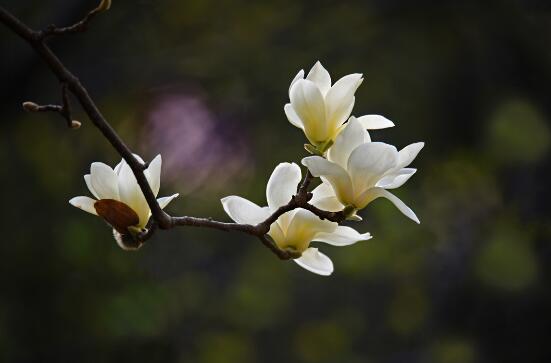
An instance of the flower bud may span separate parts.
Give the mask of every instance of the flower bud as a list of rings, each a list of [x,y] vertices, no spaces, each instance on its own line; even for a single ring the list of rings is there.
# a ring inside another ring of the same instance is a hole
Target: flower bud
[[[29,112],[35,112],[39,111],[39,105],[33,102],[27,101],[22,104],[23,109]]]
[[[76,120],[72,120],[71,123],[70,127],[73,129],[79,129],[81,126],[81,122],[80,122]]]
[[[103,11],[109,10],[111,5],[111,0],[102,0],[96,9],[96,11],[102,12]]]

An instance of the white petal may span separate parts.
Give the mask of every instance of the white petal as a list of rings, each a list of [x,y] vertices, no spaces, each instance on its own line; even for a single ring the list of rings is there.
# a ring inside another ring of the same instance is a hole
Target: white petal
[[[299,210],[300,209],[294,209],[281,215],[276,221],[284,235],[286,233],[290,223],[292,220],[294,216]]]
[[[290,236],[299,237],[297,236],[312,235],[307,242],[311,242],[311,237],[316,234],[321,232],[325,232],[329,233],[334,231],[338,226],[337,222],[332,222],[327,220],[323,220],[313,213],[300,207],[294,215],[287,231],[287,237],[291,239],[296,239]]]
[[[124,162],[125,162],[123,158],[115,167],[114,170],[115,174],[119,175],[120,171],[121,168]]]
[[[333,163],[319,156],[311,156],[303,159],[301,164],[306,165],[314,177],[323,177],[332,185],[333,189],[341,202],[344,204],[348,204],[352,203],[354,196],[351,180],[346,171],[342,167],[335,163]]]
[[[140,163],[145,164],[145,161],[137,154],[133,153],[132,155],[136,158],[134,159],[137,159]]]
[[[306,80],[298,80],[291,89],[290,96],[291,104],[296,113],[300,118],[304,127],[305,133],[309,140],[314,143],[322,142],[327,140],[328,136],[327,126],[325,112],[325,103],[322,95],[319,89],[312,81]]]
[[[300,251],[303,251],[307,249],[314,236],[321,232],[333,232],[338,225],[337,223],[321,219],[310,211],[302,209],[298,209],[292,218],[285,234],[285,241],[284,245],[279,247],[292,247]]]
[[[122,167],[126,162],[123,157],[123,159],[115,166],[114,170],[117,175],[119,175]],[[145,163],[143,159],[138,155],[136,154],[132,154],[135,158],[136,159],[143,164]]]
[[[86,174],[85,176],[84,174],[84,179],[87,186],[92,195],[97,199],[100,199],[97,193],[94,189],[91,182],[91,176],[90,174]]]
[[[408,168],[404,168],[396,172],[385,176],[380,180],[376,183],[376,187],[379,187],[387,189],[394,189],[399,187],[403,185],[418,169]]]
[[[94,191],[96,192],[99,199],[112,199],[119,200],[119,194],[117,182],[117,176],[111,167],[103,163],[99,162],[94,162],[91,166],[90,181]]]
[[[305,73],[303,69],[301,69],[294,78],[291,83],[289,87],[289,94],[290,96],[292,86],[299,80],[304,78],[304,73]]]
[[[399,168],[403,168],[409,165],[413,161],[420,151],[424,146],[424,142],[419,142],[408,145],[399,151],[399,157],[397,167]]]
[[[124,160],[119,170],[118,181],[120,201],[126,204],[137,213],[140,220],[139,226],[145,226],[149,220],[150,210],[146,200],[129,165]]]
[[[362,124],[363,128],[370,130],[389,128],[395,126],[394,123],[383,116],[374,114],[372,115],[365,115],[358,118],[358,121]]]
[[[279,223],[272,223],[269,231],[267,234],[271,237],[278,247],[279,246],[284,246],[285,242],[285,236],[284,232]]]
[[[290,201],[292,196],[296,194],[298,184],[301,180],[301,171],[299,166],[294,163],[280,163],[274,170],[271,175],[267,184],[266,195],[268,205],[272,211],[286,204]]]
[[[312,67],[306,78],[307,79],[315,83],[320,90],[323,96],[325,96],[331,87],[331,79],[330,75],[327,70],[323,67],[319,61]]]
[[[284,111],[290,123],[298,128],[299,128],[303,129],[303,125],[301,120],[299,116],[298,116],[290,103],[289,103],[284,106]]]
[[[72,198],[69,202],[70,204],[87,212],[92,214],[97,215],[97,213],[94,207],[96,200],[86,196],[80,196]]]
[[[368,133],[358,120],[352,116],[344,128],[337,137],[333,146],[329,149],[328,156],[329,160],[338,164],[344,168],[347,168],[348,159],[352,151],[357,147],[367,142],[370,142],[370,138]]]
[[[310,202],[313,202],[320,199],[333,196],[335,195],[335,193],[330,183],[326,182],[322,183],[312,190],[312,198]]]
[[[160,180],[162,161],[161,155],[159,154],[151,161],[148,167],[144,172],[144,173],[154,195],[157,196],[160,188]]]
[[[331,212],[338,212],[342,210],[343,210],[344,206],[335,195],[331,197],[328,197],[320,199],[315,202],[310,203],[320,209]]]
[[[327,113],[327,119],[329,130],[333,130],[334,132],[333,136],[337,135],[339,130],[343,127],[345,122],[350,116],[352,111],[355,104],[355,97],[352,97],[348,103],[343,103],[340,109],[335,112],[331,114]]]
[[[389,200],[406,216],[415,222],[419,224],[420,222],[414,212],[403,202],[397,197],[383,188],[373,188],[367,192],[363,198],[366,205],[372,201],[380,197],[383,197]]]
[[[268,207],[263,208],[248,200],[238,196],[229,196],[221,199],[223,207],[227,214],[237,223],[255,225],[265,220],[270,214]]]
[[[374,186],[376,182],[380,180],[387,172],[395,168],[398,157],[397,149],[393,146],[388,144],[377,142],[372,142],[361,145],[353,150],[348,160],[348,170],[356,193],[360,193],[365,190]]]
[[[301,175],[300,167],[294,163],[280,163],[273,171],[266,187],[266,198],[271,212],[290,202],[292,196],[296,194],[298,185],[302,176]],[[282,230],[285,232],[290,222],[290,218],[294,215],[295,211],[293,211],[282,214],[277,220]]]
[[[348,119],[354,102],[354,93],[362,82],[362,74],[350,74],[339,79],[331,88],[327,93],[326,97],[325,97],[327,117],[332,127],[338,127]]]
[[[293,260],[299,265],[309,271],[320,275],[327,276],[331,275],[334,269],[332,261],[325,255],[319,252],[317,248],[309,248],[303,252],[301,257]]]
[[[328,211],[333,212],[341,211],[344,207],[339,201],[333,189],[333,188],[329,182],[323,182],[317,187],[312,191],[313,196],[310,203],[318,208]]]
[[[159,198],[157,200],[158,203],[161,208],[162,209],[163,209],[174,199],[180,195],[177,193],[170,196]]]
[[[338,226],[334,232],[330,233],[319,233],[314,237],[314,241],[324,242],[336,246],[347,246],[355,243],[361,241],[365,241],[371,239],[372,237],[370,233],[361,234],[354,229],[350,227],[344,226]]]

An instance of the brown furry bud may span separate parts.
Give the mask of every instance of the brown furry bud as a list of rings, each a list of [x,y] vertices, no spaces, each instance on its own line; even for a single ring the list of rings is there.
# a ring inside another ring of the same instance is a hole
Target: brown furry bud
[[[27,101],[22,104],[23,109],[29,112],[35,112],[39,111],[39,105],[33,102]]]
[[[102,0],[96,9],[96,10],[102,12],[100,11],[105,11],[110,9],[111,4],[111,0]]]

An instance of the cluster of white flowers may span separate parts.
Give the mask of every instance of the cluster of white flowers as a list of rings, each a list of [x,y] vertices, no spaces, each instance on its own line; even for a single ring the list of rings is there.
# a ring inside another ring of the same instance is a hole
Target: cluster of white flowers
[[[302,162],[313,176],[321,178],[321,184],[312,191],[311,204],[320,209],[331,212],[345,211],[348,220],[362,220],[356,213],[378,197],[388,198],[403,214],[419,224],[416,214],[399,199],[388,191],[404,184],[417,170],[407,167],[415,158],[423,146],[422,142],[412,144],[398,151],[394,146],[379,142],[372,142],[368,130],[387,128],[395,125],[381,115],[350,116],[356,99],[354,95],[363,80],[362,74],[351,74],[343,77],[332,85],[330,75],[318,61],[305,78],[303,69],[294,78],[289,89],[290,102],[283,107],[290,123],[303,130],[309,143],[304,146],[313,156],[305,157]],[[136,234],[144,231],[151,216],[150,209],[132,171],[124,159],[113,169],[102,163],[92,163],[90,174],[84,176],[85,182],[95,199],[83,196],[72,198],[70,204],[103,218],[114,228],[115,235]],[[314,241],[327,243],[336,246],[345,246],[370,239],[370,233],[359,233],[355,229],[322,219],[309,210],[298,208],[281,215],[270,227],[268,234],[278,248],[300,256],[293,261],[309,271],[322,275],[330,275],[333,271],[333,262],[310,243]],[[229,196],[222,199],[222,205],[227,214],[237,223],[255,225],[264,221],[280,207],[286,205],[296,193],[302,178],[300,167],[294,163],[281,163],[275,169],[269,179],[266,190],[267,207],[262,207],[240,196]],[[144,172],[154,194],[158,195],[160,184],[161,158],[159,154]],[[178,195],[157,199],[162,209]],[[130,246],[117,238],[121,248],[130,249],[140,246]]]
[[[293,80],[289,90],[290,102],[283,107],[290,123],[303,130],[310,144],[306,145],[307,150],[316,155],[304,158],[302,162],[315,177],[320,177],[322,182],[313,192],[312,204],[321,209],[334,212],[347,210],[349,220],[362,220],[355,212],[366,207],[370,202],[379,197],[386,197],[406,216],[419,223],[415,213],[399,199],[386,190],[401,187],[417,170],[407,167],[423,147],[423,143],[411,144],[398,152],[394,146],[379,142],[372,142],[366,129],[380,129],[395,126],[392,122],[380,115],[366,115],[358,118],[350,116],[355,102],[355,92],[363,80],[362,74],[352,74],[343,77],[332,85],[329,73],[318,61],[305,78],[302,69]],[[284,214],[271,226],[269,234],[279,248],[301,253],[301,257],[293,261],[308,270],[321,275],[330,275],[333,271],[333,265],[330,259],[316,248],[309,245],[313,241],[323,242],[337,246],[345,246],[372,238],[369,233],[360,234],[354,229],[321,219],[308,210],[298,208]],[[274,210],[287,203],[296,192],[301,176],[300,168],[296,164],[282,163],[277,166],[269,179],[266,192],[268,207],[261,207],[239,196],[232,196],[222,199],[223,208],[233,220],[239,223],[256,224],[266,219]]]

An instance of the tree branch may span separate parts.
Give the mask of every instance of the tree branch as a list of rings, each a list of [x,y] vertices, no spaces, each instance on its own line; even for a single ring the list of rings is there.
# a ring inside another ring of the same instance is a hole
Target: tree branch
[[[62,101],[62,105],[49,104],[45,105],[39,105],[33,102],[28,101],[23,103],[22,106],[26,111],[31,112],[55,112],[60,114],[66,121],[68,127],[74,129],[80,128],[81,124],[79,121],[72,119],[72,115],[68,92],[68,87],[66,83],[61,83]]]
[[[304,208],[315,214],[320,218],[340,223],[346,218],[343,212],[330,212],[322,210],[308,203],[313,195],[307,191],[313,177],[308,170],[297,188],[297,192],[287,204],[277,209],[264,221],[256,225],[223,222],[215,221],[210,218],[202,218],[186,216],[171,216],[162,210],[157,201],[144,174],[146,166],[136,159],[129,148],[103,116],[85,87],[81,83],[79,79],[69,71],[46,43],[46,38],[52,35],[80,32],[86,30],[88,23],[100,12],[109,8],[110,0],[102,0],[99,6],[90,12],[80,21],[70,26],[61,28],[52,25],[44,31],[35,31],[0,6],[0,21],[29,44],[42,59],[57,78],[61,85],[62,93],[62,105],[46,105],[40,106],[31,102],[24,102],[24,108],[28,111],[36,112],[51,111],[60,113],[73,128],[78,121],[71,120],[71,110],[68,93],[73,94],[89,118],[96,127],[128,164],[134,174],[152,213],[152,220],[147,230],[136,237],[142,243],[151,237],[157,228],[168,229],[178,226],[187,226],[211,228],[226,231],[237,231],[258,237],[261,242],[281,259],[297,258],[301,254],[294,251],[282,250],[266,236],[271,226],[282,214],[298,208]]]
[[[69,26],[63,27],[59,27],[53,24],[49,26],[44,30],[40,34],[40,38],[44,40],[52,36],[57,35],[71,34],[78,33],[86,31],[91,20],[96,17],[99,13],[109,9],[111,4],[111,0],[102,0],[98,6],[94,9],[87,13],[85,17],[79,21]]]

